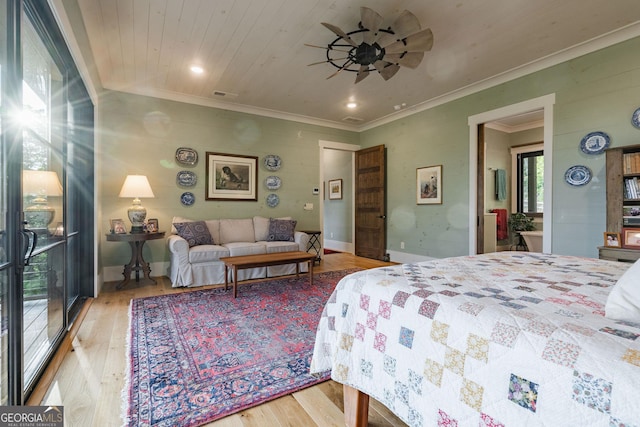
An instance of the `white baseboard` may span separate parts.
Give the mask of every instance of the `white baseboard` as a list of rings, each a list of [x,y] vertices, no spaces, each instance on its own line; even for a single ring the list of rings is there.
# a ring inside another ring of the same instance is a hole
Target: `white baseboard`
[[[324,242],[324,248],[341,252],[354,253],[354,248],[353,243],[339,241],[324,239],[323,244]]]
[[[414,263],[432,260],[437,259],[437,258],[427,256],[408,253],[395,251],[387,251],[390,257],[390,261],[400,263]]]
[[[108,267],[104,267],[102,276],[103,282],[122,281],[123,279],[123,266],[110,266]],[[151,269],[151,273],[150,276],[153,277],[166,276],[170,263],[168,262],[150,262],[149,265]],[[135,280],[135,273],[132,273],[132,280]],[[144,277],[143,273],[140,271],[140,277]]]

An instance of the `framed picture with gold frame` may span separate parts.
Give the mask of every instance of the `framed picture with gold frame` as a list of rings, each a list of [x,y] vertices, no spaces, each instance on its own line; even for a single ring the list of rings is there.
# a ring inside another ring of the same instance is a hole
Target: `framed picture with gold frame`
[[[626,248],[635,249],[640,249],[640,228],[622,228],[622,247]]]
[[[610,232],[604,232],[604,246],[607,247],[616,247],[620,248],[621,246],[620,233]]]

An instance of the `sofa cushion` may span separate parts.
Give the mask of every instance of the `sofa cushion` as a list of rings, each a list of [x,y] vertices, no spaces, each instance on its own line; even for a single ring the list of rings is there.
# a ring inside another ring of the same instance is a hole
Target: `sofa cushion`
[[[275,219],[271,218],[269,224],[269,233],[266,240],[269,241],[294,241],[295,225],[296,227],[297,221],[295,220],[285,220]]]
[[[178,216],[174,216],[172,220],[171,230],[171,234],[178,234],[177,229],[176,229],[174,224],[177,223],[193,222],[194,220]]]
[[[262,254],[266,254],[266,246],[261,243],[237,242],[231,242],[229,243],[225,243],[223,246],[229,250],[231,256],[253,255]]]
[[[255,235],[255,241],[267,241],[269,233],[269,228],[270,218],[263,217],[259,216],[254,216],[253,219]],[[277,219],[287,220],[291,220],[293,217],[278,217]]]
[[[211,245],[212,241],[210,233],[204,221],[195,221],[191,222],[174,223],[178,235],[186,240],[190,247],[201,245]]]
[[[230,256],[230,251],[226,248],[222,246],[214,245],[201,245],[193,247],[189,251],[189,262],[193,264],[215,261],[219,261],[220,258]]]
[[[220,219],[220,244],[224,244],[232,242],[255,242],[255,235],[252,217],[247,219]]]
[[[272,241],[266,243],[267,253],[275,253],[286,252],[299,251],[300,249],[298,243],[294,242],[282,241]]]
[[[220,220],[218,219],[214,219],[210,220],[205,220],[205,222],[208,228],[211,235],[213,245],[214,244],[218,244],[221,242],[220,233]]]

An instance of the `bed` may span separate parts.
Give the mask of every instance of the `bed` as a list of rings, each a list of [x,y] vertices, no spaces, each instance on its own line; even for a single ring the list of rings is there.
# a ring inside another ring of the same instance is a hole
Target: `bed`
[[[360,271],[345,277],[339,282],[325,307],[318,328],[311,366],[312,373],[331,371],[332,379],[344,385],[346,425],[366,426],[368,396],[381,402],[410,426],[640,426],[640,404],[637,397],[640,387],[640,318],[620,316],[623,320],[609,319],[610,306],[606,300],[625,275],[628,291],[634,283],[640,288],[640,264],[634,265],[636,277],[629,278],[630,264],[586,258],[522,252],[500,252],[490,254],[453,258]]]

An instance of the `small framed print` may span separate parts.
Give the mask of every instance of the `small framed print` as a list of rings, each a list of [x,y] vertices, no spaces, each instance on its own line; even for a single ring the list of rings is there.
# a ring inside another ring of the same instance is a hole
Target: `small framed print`
[[[124,222],[122,219],[111,219],[110,222],[111,228],[111,232],[117,234],[125,234],[127,233]]]
[[[604,246],[607,247],[621,247],[620,234],[620,233],[609,232],[605,232],[604,235]]]
[[[328,182],[329,194],[329,200],[339,200],[343,198],[342,189],[342,179],[333,179],[335,180],[331,180]]]
[[[640,228],[622,228],[622,246],[625,248],[636,249],[640,249]]]
[[[442,204],[442,165],[438,165],[436,166],[432,166],[420,168],[417,168],[416,177],[416,190],[417,204]]]
[[[158,219],[148,219],[147,222],[147,232],[154,232],[154,233],[159,231]]]

